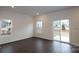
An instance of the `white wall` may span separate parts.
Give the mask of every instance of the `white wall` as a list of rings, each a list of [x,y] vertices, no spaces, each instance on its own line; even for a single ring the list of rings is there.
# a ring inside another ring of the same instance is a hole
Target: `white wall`
[[[79,7],[75,7],[73,8],[67,9],[55,12],[50,13],[48,14],[37,16],[35,18],[35,22],[40,19],[42,19],[44,21],[43,26],[42,34],[40,34],[36,33],[36,29],[34,29],[35,31],[34,32],[34,36],[43,38],[51,40],[53,40],[53,30],[52,32],[53,29],[52,24],[53,20],[58,20],[69,19],[70,21],[70,43],[77,45],[79,45]],[[36,28],[36,27],[35,26],[35,28]]]
[[[11,35],[7,35],[1,36],[0,34],[0,44],[2,44],[15,41],[18,40],[19,40],[31,37],[33,36],[33,18],[30,16],[25,15],[18,13],[7,11],[0,11],[0,20],[5,19],[11,19],[13,24],[12,33]]]

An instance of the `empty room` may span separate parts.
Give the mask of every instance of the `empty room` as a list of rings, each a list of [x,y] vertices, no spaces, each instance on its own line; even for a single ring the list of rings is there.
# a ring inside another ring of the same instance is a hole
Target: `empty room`
[[[79,51],[79,7],[73,6],[0,6],[0,53],[78,53]]]

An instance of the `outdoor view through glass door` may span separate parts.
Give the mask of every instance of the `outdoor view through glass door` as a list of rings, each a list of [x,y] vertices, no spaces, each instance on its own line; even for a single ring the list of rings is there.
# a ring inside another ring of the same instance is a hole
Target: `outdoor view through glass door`
[[[69,39],[69,20],[67,19],[63,20],[55,20],[53,23],[53,36],[54,40],[58,40],[66,42],[67,42],[71,41]]]

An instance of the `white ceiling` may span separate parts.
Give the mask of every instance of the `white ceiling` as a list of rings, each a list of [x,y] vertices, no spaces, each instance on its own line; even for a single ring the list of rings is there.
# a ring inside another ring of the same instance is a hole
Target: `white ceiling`
[[[47,13],[56,11],[68,8],[70,8],[70,6],[16,6],[13,8],[10,7],[12,6],[0,6],[0,9],[5,10],[9,10],[15,12],[17,12],[30,15],[33,16],[35,16],[38,11],[40,15],[45,14]]]

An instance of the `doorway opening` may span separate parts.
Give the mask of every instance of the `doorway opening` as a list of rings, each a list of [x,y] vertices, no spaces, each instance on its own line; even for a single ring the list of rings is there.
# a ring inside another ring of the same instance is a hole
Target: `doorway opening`
[[[66,19],[62,20],[55,20],[53,23],[53,39],[56,40],[67,42],[70,42],[69,35],[69,29],[70,31],[69,23],[69,19]]]

